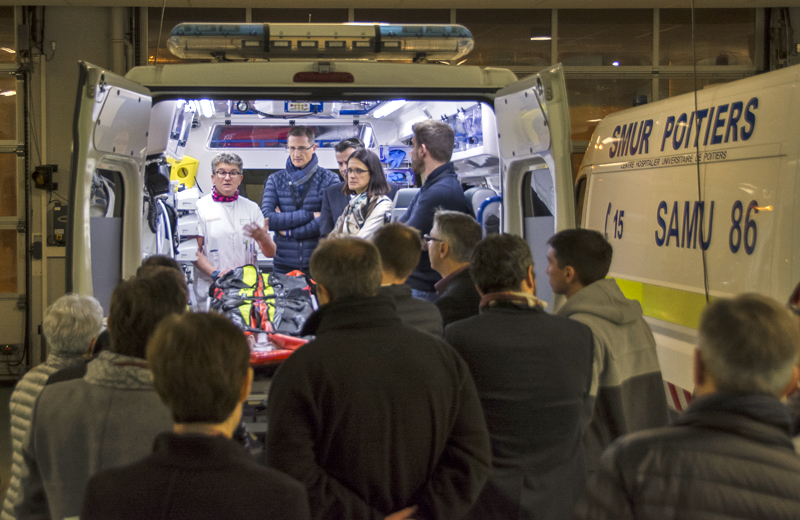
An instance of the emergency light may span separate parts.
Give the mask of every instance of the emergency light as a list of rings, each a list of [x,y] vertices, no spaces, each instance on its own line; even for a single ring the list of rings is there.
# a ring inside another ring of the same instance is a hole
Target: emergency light
[[[472,35],[465,27],[458,25],[430,24],[405,24],[401,25],[360,23],[336,24],[237,24],[233,23],[211,24],[183,23],[173,29],[167,44],[171,53],[182,59],[295,59],[310,58],[333,59],[418,60],[440,61],[460,59],[473,49]]]

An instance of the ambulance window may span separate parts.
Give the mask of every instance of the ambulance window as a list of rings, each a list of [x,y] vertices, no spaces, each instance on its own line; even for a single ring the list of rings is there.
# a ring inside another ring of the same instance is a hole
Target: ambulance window
[[[700,66],[753,66],[755,51],[756,9],[726,9],[695,9],[695,20],[694,37],[696,41],[696,64]],[[660,30],[659,57],[660,65],[679,66],[693,65],[693,51],[691,45],[686,44],[692,40],[692,14],[690,9],[660,9]]]
[[[652,65],[653,45],[653,11],[649,9],[566,9],[558,11],[558,61],[567,66],[643,66]]]
[[[552,179],[549,169],[544,165],[539,168],[527,173],[524,182],[523,186],[529,186],[529,189],[523,189],[523,199],[524,217],[536,217],[553,216],[554,212],[554,193]]]
[[[344,23],[348,22],[348,9],[298,9],[288,8],[282,9],[252,8],[252,23]]]
[[[532,66],[541,67],[551,65],[551,41],[542,38],[551,37],[551,11],[546,9],[457,9],[457,23],[468,28],[474,36],[474,48],[466,57],[465,65],[490,66]]]
[[[227,148],[285,148],[288,133],[293,127],[287,124],[270,126],[260,125],[234,125],[216,124],[212,130],[208,146],[212,149]],[[343,139],[356,137],[361,138],[365,136],[374,135],[372,131],[366,131],[370,125],[364,124],[354,125],[349,123],[344,125],[311,125],[316,135],[316,143],[319,148],[331,148]],[[368,147],[374,143],[365,143]]]

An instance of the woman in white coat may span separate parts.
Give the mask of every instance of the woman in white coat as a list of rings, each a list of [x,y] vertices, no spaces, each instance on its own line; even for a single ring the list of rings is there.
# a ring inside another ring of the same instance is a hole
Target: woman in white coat
[[[345,182],[342,190],[344,194],[350,196],[350,201],[336,223],[332,235],[352,236],[369,240],[377,230],[384,225],[385,215],[392,210],[393,203],[387,195],[390,191],[380,160],[376,154],[364,148],[359,148],[348,158]]]
[[[257,247],[261,249],[266,257],[273,257],[275,253],[275,245],[268,230],[266,222],[258,205],[247,198],[239,196],[239,186],[243,180],[242,171],[243,161],[238,155],[230,153],[220,153],[211,160],[213,192],[201,198],[197,204],[198,226],[197,238],[198,246],[197,259],[194,263],[195,268],[194,287],[199,303],[206,301],[210,284],[219,276],[232,269],[249,264],[257,265]]]

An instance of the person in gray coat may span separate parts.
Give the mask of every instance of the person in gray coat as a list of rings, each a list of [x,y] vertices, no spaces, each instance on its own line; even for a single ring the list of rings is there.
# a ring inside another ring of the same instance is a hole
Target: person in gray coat
[[[569,229],[555,234],[549,241],[547,274],[553,292],[567,296],[567,300],[555,313],[583,323],[591,328],[594,339],[594,363],[589,405],[592,412],[591,421],[584,436],[588,472],[593,472],[604,449],[620,435],[644,429],[665,426],[669,422],[667,402],[654,337],[644,318],[640,303],[625,297],[614,279],[605,278],[609,271],[613,252],[611,246],[599,232],[586,229]]]
[[[372,239],[380,254],[382,266],[382,279],[379,293],[390,297],[395,301],[397,315],[403,323],[439,337],[443,335],[443,322],[441,314],[437,306],[428,301],[413,297],[411,288],[404,283],[418,265],[422,244],[421,238],[417,229],[398,223],[390,223],[379,229]]]
[[[171,414],[155,392],[152,382],[152,374],[145,359],[145,346],[156,325],[166,316],[183,312],[187,306],[186,288],[182,277],[172,269],[165,267],[153,268],[154,272],[143,278],[136,278],[120,283],[112,294],[108,323],[111,345],[88,364],[84,378],[47,385],[34,406],[29,434],[22,445],[23,467],[21,474],[21,492],[13,505],[17,519],[63,519],[80,515],[82,499],[87,480],[100,470],[132,463],[150,454],[156,434],[173,428]]]
[[[103,325],[103,310],[96,298],[69,293],[63,296],[45,310],[42,326],[43,332],[50,349],[46,361],[25,374],[16,386],[10,400],[12,455],[11,478],[0,518],[4,520],[14,520],[13,508],[20,491],[20,480],[23,462],[22,453],[22,444],[29,430],[34,402],[44,387],[50,375],[63,368],[84,364]]]
[[[777,302],[758,294],[744,294],[731,299],[716,300],[708,305],[701,316],[693,373],[695,397],[688,410],[670,426],[629,434],[618,439],[603,455],[599,469],[588,485],[586,497],[577,505],[574,518],[599,520],[687,518],[800,519],[800,456],[792,448],[790,411],[779,399],[797,387],[800,336],[795,318]]]

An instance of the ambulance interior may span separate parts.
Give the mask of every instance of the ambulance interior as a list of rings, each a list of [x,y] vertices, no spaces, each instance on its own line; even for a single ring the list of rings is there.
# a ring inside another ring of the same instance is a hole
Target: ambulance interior
[[[195,201],[211,192],[211,159],[220,152],[233,152],[243,159],[243,179],[239,193],[260,205],[265,181],[271,173],[285,168],[288,155],[285,149],[287,133],[294,125],[314,128],[320,166],[339,173],[333,147],[344,138],[358,137],[380,157],[388,181],[402,187],[413,188],[420,185],[411,168],[411,140],[414,124],[425,119],[444,121],[453,128],[456,137],[452,161],[475,213],[487,231],[498,231],[500,226],[500,160],[498,150],[496,118],[493,108],[485,101],[439,101],[394,99],[355,101],[320,101],[261,99],[173,99],[154,103],[151,113],[144,184],[144,204],[142,210],[142,256],[161,254],[175,257],[185,268],[188,282],[192,282],[191,262],[197,257]],[[103,217],[121,217],[121,178],[116,171],[97,169],[92,189],[92,235],[103,232]],[[405,192],[403,197],[398,196],[392,220],[401,215],[414,193]],[[94,276],[96,294],[113,288],[113,274],[106,285]],[[260,265],[265,271],[271,267],[271,260],[259,255]],[[123,125],[117,125],[117,138],[125,139]],[[546,187],[536,199],[547,200]]]

